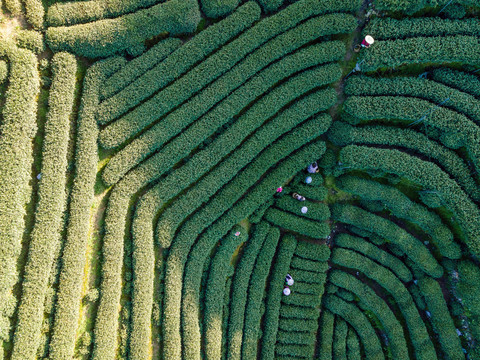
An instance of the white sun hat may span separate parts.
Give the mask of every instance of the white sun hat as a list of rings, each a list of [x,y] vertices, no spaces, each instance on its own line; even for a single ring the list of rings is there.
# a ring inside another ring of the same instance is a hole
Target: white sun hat
[[[301,208],[301,212],[304,214],[307,213],[308,209],[305,205],[304,207]]]
[[[365,41],[370,45],[372,45],[374,42],[374,38],[372,36],[368,35],[365,37]]]

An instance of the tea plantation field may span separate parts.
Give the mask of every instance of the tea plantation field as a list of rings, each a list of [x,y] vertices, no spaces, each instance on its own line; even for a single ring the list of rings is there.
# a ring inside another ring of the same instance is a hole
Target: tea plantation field
[[[127,360],[307,360],[445,360],[480,359],[480,0],[0,0],[0,360]]]

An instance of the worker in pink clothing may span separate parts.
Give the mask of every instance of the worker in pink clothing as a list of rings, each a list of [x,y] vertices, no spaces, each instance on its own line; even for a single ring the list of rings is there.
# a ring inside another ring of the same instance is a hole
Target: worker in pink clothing
[[[374,40],[372,36],[368,35],[362,40],[361,46],[365,48],[369,48],[374,42]]]

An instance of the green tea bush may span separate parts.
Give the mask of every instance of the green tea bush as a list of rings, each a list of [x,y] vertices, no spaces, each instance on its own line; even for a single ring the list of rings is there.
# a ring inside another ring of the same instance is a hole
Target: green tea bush
[[[325,263],[324,267],[322,272],[310,271],[292,268],[290,269],[290,273],[293,278],[296,279],[303,279],[302,282],[315,285],[324,283],[326,278],[326,274],[325,274],[328,268],[328,264]]]
[[[189,251],[193,242],[200,232],[220,216],[225,219],[215,225],[223,227],[231,223],[230,227],[237,223],[252,213],[261,204],[272,195],[279,183],[284,183],[291,173],[299,170],[318,153],[322,153],[325,145],[321,142],[305,146],[295,154],[290,156],[272,171],[256,186],[241,199],[241,195],[259,180],[266,170],[300,146],[311,140],[306,134],[301,137],[300,144],[288,139],[285,146],[278,145],[271,148],[273,153],[265,152],[238,175],[201,209],[194,214],[180,230],[171,246],[167,263],[165,282],[164,332],[165,340],[165,356],[171,358],[178,358],[181,352],[179,328],[181,315],[180,310],[181,294],[183,289],[182,276],[178,277],[178,273],[183,274]],[[189,315],[189,319],[183,318],[183,332],[185,337],[186,326],[191,326],[190,322],[198,321],[197,309],[194,305],[189,313],[183,312],[184,316]],[[198,291],[199,284],[194,287],[190,287],[191,291]],[[222,235],[220,231],[216,231],[218,235]],[[193,272],[192,276],[199,276]],[[226,213],[224,209],[230,209]],[[316,137],[315,133],[310,136]],[[198,185],[193,189],[198,189]]]
[[[454,241],[452,232],[442,221],[438,215],[422,206],[412,201],[398,189],[372,181],[351,176],[345,176],[340,178],[337,184],[344,191],[355,194],[363,199],[370,200],[379,200],[389,208],[396,217],[407,220],[417,225],[428,234],[432,237],[433,242],[438,248],[442,255],[452,259],[458,259],[461,255],[460,247]]]
[[[56,53],[52,60],[52,69],[53,79],[49,94],[49,109],[45,126],[45,134],[43,143],[41,172],[42,176],[38,188],[38,200],[35,212],[35,222],[30,237],[28,257],[24,270],[21,301],[18,311],[18,317],[15,335],[15,345],[12,358],[23,359],[32,357],[35,353],[36,345],[39,340],[41,328],[44,316],[44,301],[48,285],[49,276],[54,260],[56,249],[60,246],[61,234],[63,227],[63,214],[66,203],[66,194],[65,190],[67,165],[67,152],[69,140],[70,118],[73,107],[77,65],[74,57],[66,53]]]
[[[345,234],[340,234],[335,237],[335,244],[340,247],[354,250],[377,262],[385,267],[390,269],[393,273],[403,281],[408,282],[412,280],[412,275],[409,269],[405,266],[403,262],[392,255],[382,250],[373,244],[364,240],[361,238]]]
[[[315,332],[319,323],[314,320],[296,319],[289,318],[285,318],[285,319],[280,316],[278,328],[285,331],[289,331],[315,333]],[[282,303],[285,297],[282,295]],[[293,295],[293,294],[287,297],[289,297]]]
[[[177,227],[193,209],[215,193],[218,180],[224,182],[231,178],[241,169],[254,159],[265,148],[272,143],[260,157],[264,157],[275,148],[286,149],[291,146],[287,141],[301,142],[305,139],[311,138],[312,134],[320,134],[325,130],[321,128],[322,116],[309,120],[279,140],[274,141],[281,135],[289,130],[301,120],[297,116],[304,117],[300,111],[295,116],[292,112],[290,116],[277,116],[278,122],[274,121],[261,132],[256,134],[261,135],[270,130],[270,136],[255,137],[246,142],[227,158],[201,181],[202,186],[198,185],[192,189],[188,195],[177,201],[173,207],[166,210],[163,214],[157,226],[157,236],[160,242],[169,245]],[[250,129],[238,129],[244,122],[239,120],[228,131],[225,135],[217,138],[217,142],[211,145],[223,145],[223,151],[239,145],[243,141],[243,136],[247,135]],[[280,108],[282,104],[272,96],[272,102],[268,101],[268,106],[274,106]],[[208,161],[202,170],[207,173],[210,167]],[[264,121],[260,116],[254,116],[255,121]],[[169,193],[176,195],[175,189],[169,189]],[[195,161],[191,166],[198,166],[199,162]],[[317,105],[321,106],[322,102],[319,98]],[[213,157],[215,161],[212,166],[222,158],[217,159]],[[250,122],[250,126],[256,126],[254,122]],[[210,183],[206,182],[210,179],[216,179]],[[299,109],[295,105],[291,110]],[[254,111],[252,115],[262,113]],[[302,108],[302,103],[298,102],[299,107]],[[277,112],[273,110],[272,115]],[[301,140],[301,136],[306,137]],[[213,151],[216,146],[212,146]],[[246,119],[253,117],[247,116]]]
[[[334,295],[326,295],[324,305],[328,310],[342,318],[354,328],[362,341],[365,350],[365,354],[368,359],[384,359],[384,357],[380,342],[372,326],[362,311],[354,305],[345,301]]]
[[[49,348],[49,358],[54,359],[61,359],[73,357],[77,329],[85,263],[85,255],[87,248],[87,242],[90,217],[90,210],[94,195],[94,188],[98,158],[96,150],[96,142],[98,131],[95,119],[95,108],[98,104],[98,92],[104,78],[119,69],[123,63],[122,59],[114,58],[107,61],[98,63],[89,69],[84,80],[83,89],[83,95],[77,122],[75,153],[75,162],[76,166],[73,185],[70,195],[69,212],[66,234],[62,256],[62,266],[59,278],[53,333]],[[101,338],[98,333],[94,339],[101,342]]]
[[[144,54],[130,61],[120,70],[107,79],[101,88],[100,95],[101,100],[111,97],[133,82],[166,58],[174,51],[178,49],[183,44],[179,39],[171,38],[167,38],[154,46]]]
[[[302,51],[290,58],[266,70],[238,89],[204,116],[200,106],[201,96],[175,111],[162,121],[128,145],[114,156],[107,165],[103,173],[103,178],[106,183],[112,184],[119,180],[127,171],[153,152],[159,149],[166,141],[179,132],[190,122],[196,122],[181,133],[176,139],[165,146],[161,150],[169,157],[176,155],[177,162],[196,148],[203,141],[214,133],[221,126],[230,122],[250,103],[255,99],[259,100],[243,115],[236,121],[234,126],[244,131],[242,127],[248,128],[252,125],[239,127],[243,122],[248,121],[257,124],[269,114],[271,116],[280,109],[276,104],[278,100],[276,97],[282,97],[282,105],[316,87],[330,83],[338,79],[341,73],[337,64],[332,64],[306,71],[290,79],[273,90],[263,98],[257,99],[278,81],[310,64],[317,62],[316,58],[322,58],[322,54],[313,57],[312,61],[296,62],[306,53]],[[335,93],[331,91],[317,94],[319,105],[328,107],[333,105]],[[328,127],[331,123],[325,123],[325,132]],[[262,112],[266,114],[259,117]],[[308,54],[312,52],[305,50]]]
[[[478,296],[480,289],[480,270],[478,265],[470,261],[464,260],[459,263],[457,268],[459,277],[458,282],[454,288],[454,291],[462,301],[464,312],[468,319],[471,331],[474,337],[478,339],[480,332],[480,300]],[[476,346],[478,352],[478,343]]]
[[[9,79],[8,86],[4,94],[5,101],[2,107],[2,119],[0,126],[0,200],[2,206],[0,212],[0,261],[0,307],[0,333],[2,341],[9,341],[10,322],[9,318],[13,316],[17,300],[13,292],[14,287],[20,279],[17,267],[17,262],[21,253],[25,222],[26,207],[31,195],[31,174],[33,162],[32,144],[37,128],[36,119],[37,99],[40,89],[40,81],[37,69],[37,60],[34,54],[29,51],[16,48],[11,42],[4,41],[0,43],[0,57],[8,58],[9,68]],[[27,352],[33,355],[36,349],[23,349],[15,348],[16,353]]]
[[[362,71],[374,71],[380,68],[388,68],[411,64],[428,63],[460,63],[473,65],[477,64],[480,54],[479,37],[458,35],[456,36],[434,37],[420,37],[387,41],[377,41],[368,51],[361,54],[361,59],[366,61],[362,65]]]
[[[328,268],[325,264],[326,260],[309,260],[302,258],[297,255],[292,260],[291,264],[291,268],[301,270],[303,270],[315,272],[326,272],[327,267]],[[326,246],[320,246],[322,247],[329,248]]]
[[[306,295],[313,295],[317,296],[323,294],[323,292],[324,284],[314,284],[305,282],[297,281],[295,283],[295,294]],[[298,305],[302,307],[303,307],[303,303],[299,303],[297,304],[292,304],[294,305]],[[284,302],[287,304],[288,300]],[[292,261],[293,263],[293,258]],[[307,300],[310,301],[312,300]]]
[[[151,124],[185,101],[189,100],[189,106],[194,108],[194,114],[203,114],[242,84],[274,61],[292,52],[309,42],[323,35],[346,32],[355,25],[352,15],[340,14],[333,14],[312,19],[280,35],[277,34],[284,30],[284,26],[274,28],[263,22],[259,23],[201,63],[184,76],[133,110],[111,124],[102,131],[100,141],[102,146],[106,148],[115,148],[134,136]],[[191,115],[183,121],[183,126],[189,125],[187,121],[195,117]],[[163,119],[161,124],[172,118]],[[194,98],[190,97],[201,90]],[[265,32],[265,26],[269,31]]]
[[[315,333],[301,332],[293,331],[289,331],[279,330],[277,333],[277,346],[281,344],[290,344],[303,345],[307,346],[312,344],[311,343],[315,341]]]
[[[25,14],[27,21],[34,29],[39,30],[43,30],[45,12],[44,14],[44,8],[43,4],[41,0],[23,0],[24,5],[25,9]]]
[[[480,191],[468,167],[461,158],[453,151],[433,141],[423,134],[410,129],[403,129],[385,126],[369,126],[353,127],[337,120],[330,129],[328,135],[331,141],[338,145],[344,146],[352,143],[396,146],[408,149],[415,153],[421,154],[435,160],[450,176],[454,178],[464,191],[474,199],[480,199]]]
[[[279,227],[299,233],[310,237],[319,239],[327,237],[330,232],[330,228],[328,224],[314,221],[279,210],[274,208],[270,208],[265,214],[264,219]]]
[[[224,17],[228,15],[233,12],[235,8],[240,4],[240,0],[201,0],[201,9],[206,16],[210,18],[217,18]]]
[[[347,338],[347,359],[350,360],[361,360],[361,354],[360,343],[358,337],[353,329],[349,327]]]
[[[378,78],[363,76],[353,76],[347,81],[345,87],[345,93],[348,95],[374,95],[409,96],[422,98],[438,104],[444,103],[441,105],[466,115],[480,124],[480,101],[470,94],[457,90],[438,82],[430,80],[408,77],[384,78]]]
[[[330,250],[328,246],[309,243],[307,242],[300,242],[297,246],[295,253],[296,256],[304,259],[313,260],[319,262],[326,262],[330,257]]]
[[[405,359],[409,358],[405,335],[401,324],[396,318],[394,313],[383,299],[376,294],[374,290],[367,285],[363,283],[352,275],[335,269],[330,275],[329,280],[337,286],[353,292],[360,300],[360,304],[370,311],[374,313],[384,328],[389,341],[389,346],[392,352],[392,356],[396,359]]]
[[[160,63],[140,77],[134,82],[121,91],[115,89],[115,95],[105,101],[99,106],[97,117],[100,124],[105,124],[117,118],[187,72],[198,63],[230,41],[260,18],[260,8],[253,2],[247,2],[227,18],[209,27],[195,36],[183,46],[169,56],[165,61]]]
[[[132,233],[134,237],[141,237],[143,242],[153,242],[153,236],[151,228],[151,219],[155,211],[155,207],[161,207],[171,196],[175,197],[178,193],[176,189],[188,187],[188,183],[177,180],[182,178],[181,173],[179,178],[172,176],[167,177],[173,182],[168,181],[162,182],[159,188],[160,192],[154,192],[147,202],[141,202],[137,208],[137,212],[133,224],[133,229]],[[192,192],[192,198],[186,198],[185,207],[182,205],[176,210],[183,211],[192,211],[194,205],[192,199],[202,202],[205,195],[212,194],[226,182],[232,178],[236,173],[235,168],[240,169],[246,165],[252,159],[244,156],[248,153],[240,150],[234,153],[241,157],[230,156],[216,170],[211,172],[206,178],[202,180]],[[119,247],[123,238],[124,222],[117,231],[119,225],[114,222],[110,223],[109,218],[110,205],[107,211],[107,233],[104,239],[106,244],[108,234],[108,243],[116,244],[115,249]],[[303,138],[308,140],[310,131],[315,137],[315,130],[319,127],[312,121],[309,126],[303,128],[304,134],[297,139]],[[119,218],[114,216],[114,219],[124,219],[125,215],[125,211],[120,208],[118,209],[112,209],[113,212],[117,211],[124,215]],[[287,137],[279,143],[290,144],[294,143],[291,137]],[[171,239],[166,238],[162,243],[166,247],[170,246]],[[267,151],[267,158],[275,153],[275,146],[271,151]],[[268,143],[268,137],[263,136],[259,138]],[[282,131],[282,127],[275,126],[276,131]],[[260,143],[259,151],[265,146]],[[188,165],[185,173],[189,174]],[[193,166],[196,166],[197,162],[192,162]],[[274,130],[269,132],[274,134]],[[256,141],[253,137],[251,141]],[[117,261],[121,261],[121,256]],[[166,186],[162,192],[163,186]]]
[[[281,344],[277,344],[275,351],[276,356],[284,356],[289,358],[294,357],[307,358],[315,351],[314,345],[309,345],[307,346],[301,345]]]
[[[296,183],[290,187],[291,190],[300,194],[310,200],[323,201],[326,199],[328,192],[326,188],[324,187],[316,187],[301,183]]]
[[[280,236],[280,231],[276,228],[271,228],[267,236],[260,252],[257,258],[255,266],[251,276],[248,292],[247,305],[245,309],[245,316],[242,345],[242,359],[251,359],[256,358],[258,351],[258,344],[261,332],[260,328],[262,315],[261,309],[265,291],[267,284],[267,280]]]
[[[2,3],[4,3],[7,10],[13,15],[18,15],[22,14],[22,5],[20,0],[6,0]]]
[[[333,342],[333,358],[341,360],[347,360],[346,353],[346,342],[348,330],[348,325],[343,319],[339,317],[336,321],[335,326]]]
[[[222,300],[225,295],[224,289],[227,278],[233,275],[234,269],[231,263],[232,254],[236,250],[240,243],[246,240],[246,232],[242,230],[240,236],[234,236],[235,232],[243,229],[235,227],[223,240],[222,238],[216,252],[211,262],[207,283],[205,298],[205,307],[203,320],[204,324],[203,331],[205,335],[205,359],[216,359],[221,358],[222,350],[222,321],[223,305]]]
[[[390,121],[397,120],[410,123],[415,122],[421,119],[424,124],[432,126],[442,132],[442,136],[441,140],[444,145],[451,148],[458,148],[464,145],[471,160],[476,168],[480,168],[480,149],[479,144],[480,140],[480,127],[464,115],[443,107],[438,108],[432,113],[433,104],[422,99],[397,96],[360,97],[354,96],[347,99],[344,104],[344,108],[347,114],[355,114],[356,119],[360,120],[369,121],[376,119],[384,119]]]
[[[405,320],[417,359],[436,359],[436,353],[424,323],[421,318],[409,292],[396,276],[389,270],[384,267],[353,251],[339,248],[335,248],[332,252],[332,260],[335,264],[362,272],[367,277],[376,282],[391,294],[400,309]],[[357,328],[357,332],[361,338],[362,335]]]
[[[476,75],[452,69],[446,68],[440,68],[442,69],[437,69],[432,72],[433,80],[468,93],[476,97],[480,97],[480,79]]]
[[[319,334],[318,347],[318,360],[332,360],[332,351],[333,337],[335,317],[329,310],[324,308],[322,309],[318,334]]]
[[[386,11],[402,12],[406,14],[411,15],[425,8],[430,7],[442,7],[449,4],[449,0],[386,0],[375,0],[375,6],[377,10]],[[456,4],[471,6],[478,5],[474,0],[456,0]]]
[[[282,303],[290,305],[299,305],[303,307],[309,307],[314,308],[318,307],[321,303],[321,296],[318,296],[318,294],[313,295],[311,294],[306,294],[298,292],[292,287],[293,291],[292,291],[291,295],[282,298]],[[321,286],[317,286],[318,290],[322,288]],[[322,291],[320,294],[324,292]],[[315,329],[316,331],[316,326]]]
[[[468,247],[471,253],[475,255],[479,254],[480,248],[477,240],[480,235],[480,213],[476,206],[453,180],[436,165],[396,150],[377,149],[351,145],[341,149],[340,158],[343,163],[354,168],[365,169],[380,169],[388,173],[393,173],[402,176],[420,185],[426,189],[437,191],[446,207],[452,211],[465,235],[464,241]]]
[[[111,18],[137,11],[137,10],[151,6],[162,1],[160,0],[132,0],[128,1],[116,0],[91,0],[87,1],[58,2],[48,7],[46,17],[46,21],[49,26],[66,26],[94,21],[106,18]]]
[[[480,20],[475,18],[460,20],[456,20],[442,19],[435,16],[430,18],[404,18],[400,20],[392,18],[376,18],[369,22],[363,31],[364,34],[371,34],[376,40],[403,39],[410,37],[423,36],[438,36],[465,35],[476,36],[480,31]]]
[[[327,204],[321,203],[317,203],[309,201],[299,201],[290,196],[283,196],[276,201],[275,206],[282,210],[313,220],[322,221],[329,219],[330,215],[330,211]],[[305,215],[301,213],[301,208],[304,206],[308,207],[308,211]]]
[[[281,314],[282,318],[310,319],[314,320],[319,318],[320,313],[320,309],[312,308],[304,308],[299,306],[293,305],[282,304],[281,310]],[[323,285],[318,285],[323,287]]]
[[[8,74],[8,66],[6,61],[0,60],[0,84],[2,84],[7,80]]]
[[[35,53],[35,54],[39,54],[45,51],[45,46],[42,34],[40,32],[29,30],[19,30],[15,32],[15,42],[18,47],[24,48],[29,50]]]
[[[275,358],[275,346],[279,324],[279,319],[281,304],[283,286],[285,282],[285,277],[288,272],[291,260],[294,254],[297,243],[296,239],[290,235],[285,235],[281,240],[273,266],[272,273],[268,287],[266,300],[263,332],[261,341],[262,342],[260,359],[265,360],[271,360]]]
[[[68,51],[80,56],[91,58],[107,57],[124,52],[128,49],[153,37],[166,32],[171,35],[175,35],[194,32],[200,20],[200,15],[197,0],[172,0],[142,10],[113,19],[100,20],[91,23],[75,25],[67,27],[49,27],[46,32],[46,42],[53,51]]]
[[[424,245],[416,238],[399,226],[387,219],[371,213],[353,205],[334,204],[332,208],[332,216],[335,220],[356,226],[363,229],[377,233],[377,234],[400,247],[411,260],[415,262],[422,270],[434,277],[441,277],[443,274],[443,269]]]
[[[255,265],[256,259],[264,242],[270,227],[267,222],[261,222],[253,229],[253,234],[250,238],[235,270],[232,286],[232,298],[230,306],[230,313],[228,326],[227,351],[227,358],[232,359],[239,359],[243,340],[243,334],[245,314],[245,309],[247,302],[249,282]],[[221,345],[216,338],[214,343],[206,341],[205,349],[206,357],[210,354],[221,353]],[[207,333],[207,340],[209,336]]]
[[[441,347],[448,359],[464,359],[461,342],[455,330],[455,325],[449,313],[449,310],[440,286],[437,281],[429,277],[423,277],[418,283],[421,293],[426,302],[427,308],[431,315],[430,320],[434,330],[438,336]]]

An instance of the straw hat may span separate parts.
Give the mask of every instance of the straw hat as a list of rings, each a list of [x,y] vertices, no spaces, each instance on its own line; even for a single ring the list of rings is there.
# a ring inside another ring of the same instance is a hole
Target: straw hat
[[[370,45],[372,45],[374,42],[374,38],[372,36],[368,35],[365,37],[365,41]]]

